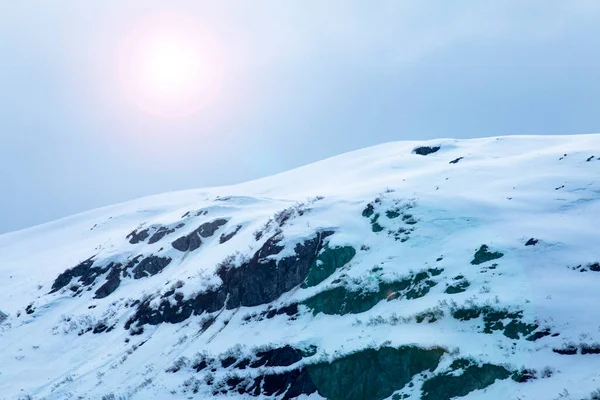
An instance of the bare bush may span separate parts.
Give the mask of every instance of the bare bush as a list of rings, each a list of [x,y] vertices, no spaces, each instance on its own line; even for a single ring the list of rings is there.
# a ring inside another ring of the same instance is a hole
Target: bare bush
[[[588,400],[600,400],[600,389],[596,389],[588,396]]]
[[[172,366],[167,369],[166,372],[176,373],[177,372],[184,368],[185,368],[189,365],[189,361],[187,358],[182,356],[174,362]]]
[[[545,366],[542,370],[540,374],[541,378],[548,378],[552,376],[555,372],[555,370],[553,367],[549,366]]]
[[[195,394],[199,392],[200,387],[202,386],[202,382],[198,379],[194,377],[192,377],[183,382],[184,392],[185,392],[189,391]]]

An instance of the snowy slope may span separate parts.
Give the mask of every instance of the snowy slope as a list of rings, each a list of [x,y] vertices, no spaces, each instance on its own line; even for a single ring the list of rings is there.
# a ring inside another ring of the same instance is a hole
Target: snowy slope
[[[600,384],[600,135],[520,136],[465,140],[443,139],[426,142],[394,142],[352,152],[267,178],[233,186],[193,190],[150,197],[92,211],[0,237],[0,399],[93,399],[312,398],[505,399],[589,399]]]

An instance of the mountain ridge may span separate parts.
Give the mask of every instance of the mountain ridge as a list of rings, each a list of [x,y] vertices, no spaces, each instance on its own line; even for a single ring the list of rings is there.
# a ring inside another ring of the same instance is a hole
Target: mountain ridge
[[[350,152],[269,177],[236,185],[161,194],[87,212],[36,227],[0,236],[0,275],[7,277],[0,293],[0,308],[8,317],[0,323],[0,399],[31,395],[34,399],[95,398],[199,398],[232,397],[398,399],[502,398],[507,393],[516,399],[588,398],[600,385],[600,350],[594,287],[600,281],[597,220],[600,210],[600,134],[562,136],[513,136],[463,140],[449,139],[389,143]]]

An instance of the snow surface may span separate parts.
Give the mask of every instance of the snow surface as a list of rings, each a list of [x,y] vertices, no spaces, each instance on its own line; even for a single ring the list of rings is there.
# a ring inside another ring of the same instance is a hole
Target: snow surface
[[[569,343],[600,343],[600,272],[580,272],[572,268],[600,261],[600,135],[514,136],[466,140],[442,139],[425,142],[389,143],[348,153],[267,178],[237,185],[169,193],[106,207],[0,237],[0,399],[99,399],[110,393],[136,399],[212,398],[209,392],[192,395],[182,390],[183,381],[197,374],[192,369],[176,374],[164,372],[181,356],[192,359],[198,351],[217,355],[235,347],[249,349],[270,344],[316,344],[321,358],[330,359],[369,346],[415,344],[427,347],[439,345],[484,362],[540,370],[549,365],[554,371],[551,377],[520,383],[507,379],[465,396],[469,399],[583,399],[600,386],[600,354],[564,356],[551,350]],[[214,273],[217,264],[230,254],[252,255],[267,239],[256,240],[254,234],[277,212],[304,201],[311,210],[284,227],[285,242],[294,243],[311,237],[317,229],[336,229],[329,246],[352,245],[358,252],[349,265],[318,287],[291,290],[270,305],[285,304],[310,297],[344,273],[350,278],[367,276],[374,266],[381,266],[388,277],[400,277],[429,267],[442,267],[448,283],[461,274],[471,283],[465,293],[444,294],[445,284],[438,284],[424,297],[410,301],[382,302],[364,313],[341,316],[305,313],[293,322],[283,316],[245,324],[243,317],[266,310],[268,305],[221,311],[217,322],[200,334],[198,315],[181,323],[146,326],[143,335],[131,336],[123,326],[135,309],[126,305],[146,295],[166,292],[177,280],[186,283],[179,291],[187,297],[220,282]],[[56,276],[91,256],[108,261],[122,259],[139,254],[167,256],[174,259],[160,274],[142,279],[123,279],[117,291],[104,299],[93,299],[93,290],[76,297],[67,289],[49,294]],[[500,332],[481,334],[480,320],[459,321],[447,316],[436,323],[375,323],[393,316],[406,317],[450,301],[458,303],[492,304],[523,309],[526,322],[535,322],[561,335],[533,341],[511,340]],[[377,197],[384,206],[412,203],[411,213],[418,222],[406,243],[398,241],[383,232],[375,233],[361,212]],[[217,217],[229,220],[195,252],[183,253],[171,248],[170,241]],[[182,220],[186,225],[157,243],[130,244],[126,236],[135,229],[156,226],[174,226]],[[504,253],[495,270],[469,264],[481,244]],[[112,332],[77,334],[100,319],[118,323]],[[438,152],[424,156],[411,153],[416,146],[442,146]],[[220,245],[219,235],[233,231],[238,224],[243,228],[230,240]],[[417,377],[411,399],[420,398]],[[524,246],[529,237],[540,240],[535,246]],[[31,315],[25,311],[30,304],[36,309]],[[200,209],[209,214],[195,216]]]

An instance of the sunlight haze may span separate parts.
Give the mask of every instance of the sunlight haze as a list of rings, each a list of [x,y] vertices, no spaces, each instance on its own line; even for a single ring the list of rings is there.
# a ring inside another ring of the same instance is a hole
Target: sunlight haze
[[[98,207],[162,192],[237,183],[274,174],[331,156],[384,142],[448,137],[465,138],[517,134],[568,134],[600,131],[596,100],[600,92],[599,4],[592,1],[456,1],[381,1],[376,8],[369,2],[332,0],[295,3],[275,1],[117,1],[87,2],[64,0],[54,2],[7,1],[0,4],[0,91],[0,181],[4,190],[0,202],[0,232],[12,231]],[[182,23],[165,18],[165,31],[146,28],[159,18],[176,15]]]

